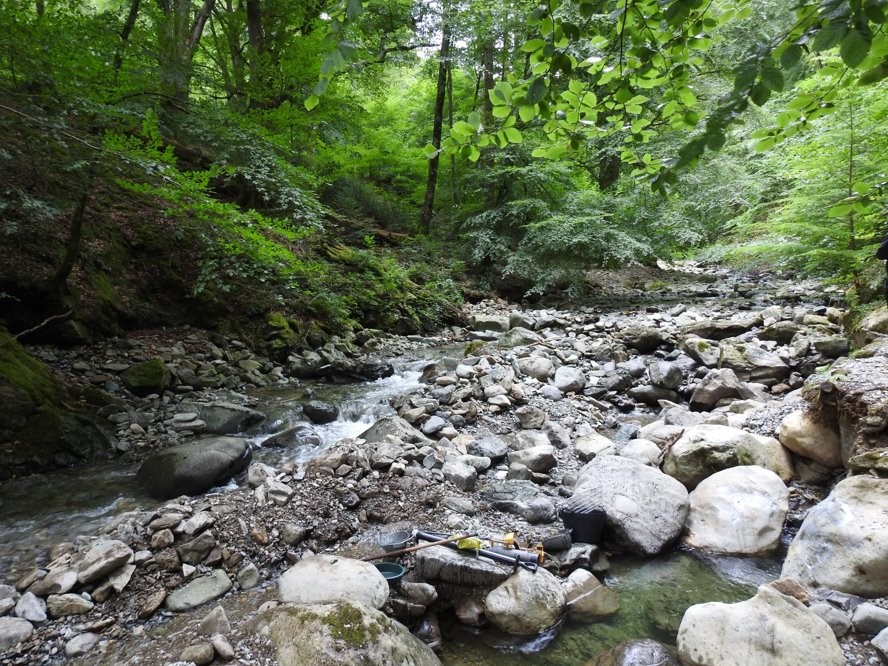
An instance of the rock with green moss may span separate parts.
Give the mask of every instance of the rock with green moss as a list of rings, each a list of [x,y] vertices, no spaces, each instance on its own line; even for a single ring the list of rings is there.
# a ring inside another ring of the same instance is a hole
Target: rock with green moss
[[[279,666],[327,666],[334,663],[343,666],[434,666],[441,663],[430,647],[412,635],[406,627],[377,610],[358,602],[341,601],[333,604],[305,605],[285,604],[266,611],[260,617],[260,632],[270,637],[275,646]]]
[[[33,357],[4,329],[0,328],[0,443],[0,480],[18,473],[31,473],[72,464],[111,453],[113,449],[109,424],[89,409],[82,408],[79,401],[53,374],[49,367]]]
[[[129,367],[121,373],[121,379],[128,390],[139,396],[144,396],[155,393],[161,393],[170,386],[171,378],[171,373],[161,359],[153,359]]]

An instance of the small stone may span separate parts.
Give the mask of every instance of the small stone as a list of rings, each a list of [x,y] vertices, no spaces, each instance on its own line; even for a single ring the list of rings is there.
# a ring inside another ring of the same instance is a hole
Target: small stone
[[[307,529],[292,523],[286,523],[281,529],[281,538],[284,543],[291,546],[297,545],[303,541],[307,533]]]
[[[65,655],[70,658],[81,656],[91,651],[98,641],[100,637],[96,634],[87,632],[76,636],[66,643],[65,648]]]
[[[170,529],[161,529],[151,536],[150,547],[155,550],[159,550],[170,546],[174,543],[175,537]]]
[[[211,639],[211,643],[218,657],[226,661],[234,660],[235,654],[234,649],[226,637],[220,634],[216,634]]]
[[[185,648],[180,655],[180,660],[186,662],[191,662],[197,666],[208,666],[213,660],[215,653],[212,644],[208,643],[199,643]]]
[[[160,607],[166,598],[167,594],[166,590],[162,589],[159,589],[146,598],[141,607],[138,614],[139,619],[149,619]]]
[[[242,590],[250,589],[257,586],[261,581],[261,575],[256,565],[251,562],[247,562],[237,575],[237,581]]]
[[[200,623],[197,630],[200,635],[208,636],[212,636],[216,634],[227,634],[231,632],[231,627],[223,606],[215,606]]]
[[[47,617],[46,610],[46,603],[31,592],[26,592],[15,605],[15,615],[32,623],[40,623],[46,621]]]
[[[76,594],[67,593],[69,594],[50,595],[46,601],[46,606],[50,616],[54,618],[58,618],[73,615],[80,615],[88,612],[93,609],[94,603]]]

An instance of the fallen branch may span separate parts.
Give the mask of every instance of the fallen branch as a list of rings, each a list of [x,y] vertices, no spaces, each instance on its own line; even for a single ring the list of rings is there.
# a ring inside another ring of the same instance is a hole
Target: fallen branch
[[[62,319],[66,319],[73,314],[73,310],[70,309],[64,313],[52,316],[46,319],[37,325],[31,328],[14,335],[12,339],[17,340],[46,326],[54,321]]]

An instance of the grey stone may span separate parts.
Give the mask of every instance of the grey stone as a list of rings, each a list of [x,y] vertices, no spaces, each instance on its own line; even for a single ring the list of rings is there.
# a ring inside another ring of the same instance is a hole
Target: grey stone
[[[218,634],[211,637],[211,643],[215,651],[219,658],[225,661],[232,661],[236,655],[235,651],[231,644],[225,636],[220,634]]]
[[[660,360],[651,364],[647,369],[651,384],[658,387],[673,390],[678,388],[684,379],[684,375],[681,368],[676,364]]]
[[[872,639],[871,643],[875,648],[884,661],[888,662],[888,629],[885,629]]]
[[[86,599],[77,594],[69,594],[50,595],[46,601],[46,605],[48,612],[51,617],[56,618],[74,615],[80,615],[89,612],[94,606],[93,602]]]
[[[13,647],[22,641],[26,640],[30,637],[34,630],[33,625],[25,619],[14,617],[0,617],[0,651],[4,651]]]
[[[465,492],[469,492],[473,491],[477,482],[477,472],[475,468],[466,464],[459,460],[448,460],[443,465],[442,470],[445,479],[452,483]]]
[[[231,437],[214,437],[172,447],[150,457],[139,468],[137,478],[152,496],[159,499],[167,499],[181,495],[196,495],[224,482],[247,467],[253,455],[245,440]]]
[[[212,636],[216,634],[227,634],[231,632],[231,627],[224,608],[220,605],[212,609],[199,624],[197,628],[198,634],[205,636]]]
[[[210,403],[186,402],[180,403],[179,410],[196,413],[199,419],[204,421],[205,425],[202,430],[209,433],[222,435],[241,432],[264,421],[265,417],[263,413],[244,406],[226,402],[221,401]]]
[[[177,549],[181,561],[190,564],[197,564],[203,561],[204,559],[216,545],[216,538],[208,531],[202,533],[193,539],[180,545]]]
[[[554,364],[550,359],[539,356],[520,357],[516,362],[516,366],[519,373],[524,376],[532,377],[538,381],[545,382],[556,373]]]
[[[165,604],[168,609],[175,612],[190,610],[210,601],[217,599],[230,590],[232,586],[231,580],[223,570],[217,569],[208,575],[197,578],[184,587],[177,590],[167,596]]]
[[[193,663],[196,666],[207,666],[213,661],[215,654],[212,644],[208,643],[197,643],[187,647],[180,653],[180,661]]]
[[[432,546],[415,552],[416,560],[416,566],[415,573],[418,578],[425,581],[441,581],[460,585],[476,587],[492,587],[506,580],[510,576],[509,571],[487,560],[476,558],[472,554],[464,553],[442,546]]]
[[[587,663],[586,666],[679,666],[680,663],[669,647],[651,639],[636,639],[622,642],[610,649],[597,655],[592,661]]]
[[[65,654],[68,658],[72,658],[84,655],[91,651],[99,641],[99,635],[91,632],[86,632],[77,635],[67,642],[65,646]]]
[[[304,424],[298,424],[275,434],[262,441],[262,448],[315,448],[319,447],[323,444],[323,440],[314,428]]]
[[[78,564],[77,573],[77,579],[80,584],[85,585],[97,581],[129,562],[135,553],[123,542],[116,540],[99,540],[92,544]]]
[[[433,414],[422,426],[421,430],[424,434],[430,436],[434,435],[446,427],[449,424],[442,418]]]
[[[402,418],[395,416],[390,416],[381,418],[369,428],[358,436],[369,443],[384,442],[387,436],[392,436],[404,442],[411,443],[416,443],[418,442],[427,443],[431,442],[428,438]]]
[[[847,478],[838,483],[827,498],[809,510],[795,538],[790,545],[782,570],[782,577],[795,579],[807,587],[822,587],[867,597],[879,597],[888,595],[888,524],[888,516],[884,508],[888,503],[888,484],[885,480],[861,475]]]
[[[574,449],[582,462],[587,462],[599,456],[606,455],[611,455],[616,453],[616,448],[614,442],[604,436],[597,433],[590,433],[590,434],[577,437],[574,443]]]
[[[888,627],[888,609],[882,608],[872,603],[860,603],[854,611],[852,618],[852,622],[855,630],[862,633],[873,635],[880,632]]]
[[[837,637],[842,637],[851,629],[851,619],[848,613],[826,602],[819,602],[810,605],[810,609],[829,625]]]
[[[583,372],[578,368],[570,366],[561,366],[556,370],[553,381],[556,388],[563,393],[579,392],[586,386],[586,378]]]
[[[685,613],[679,629],[677,643],[681,662],[691,664],[718,664],[722,666],[748,666],[752,664],[767,664],[771,666],[796,666],[800,664],[820,664],[824,666],[844,666],[845,661],[842,650],[829,625],[797,600],[782,594],[768,585],[762,585],[753,599],[734,604],[714,602],[691,606]]]
[[[616,540],[632,552],[647,556],[657,555],[680,535],[688,512],[689,500],[687,491],[682,484],[654,468],[630,459],[617,456],[601,456],[582,467],[573,498],[582,498],[591,506],[601,507],[607,514],[607,524]]]
[[[247,562],[237,574],[237,581],[241,589],[246,590],[257,586],[261,581],[261,576],[259,571],[255,564],[251,562]]]
[[[315,424],[325,424],[333,422],[338,418],[339,410],[335,405],[317,400],[307,402],[303,406],[303,414]]]
[[[515,414],[522,428],[537,430],[542,429],[548,421],[548,415],[543,410],[529,405],[526,405],[516,409]]]
[[[565,600],[564,593],[558,579],[546,570],[541,568],[534,572],[519,567],[515,573],[488,594],[484,600],[484,612],[490,622],[499,629],[507,634],[526,635],[537,635],[555,626],[565,614]]]
[[[637,402],[649,405],[655,406],[664,400],[671,402],[676,402],[681,400],[681,396],[673,390],[648,384],[630,388],[627,392],[628,396]]]
[[[698,411],[710,411],[722,400],[729,398],[746,399],[754,397],[754,393],[741,381],[732,369],[728,368],[711,369],[696,387],[691,397],[690,402],[691,409]]]
[[[40,623],[46,621],[47,617],[46,608],[46,603],[40,598],[30,592],[26,592],[17,602],[15,608],[15,615],[19,618],[26,620],[33,623]]]
[[[51,594],[63,594],[69,592],[77,584],[77,574],[74,570],[63,568],[50,571],[47,575],[30,586],[29,591],[38,596],[45,597]]]
[[[545,473],[554,468],[557,464],[557,460],[555,456],[555,448],[550,444],[545,444],[515,451],[511,451],[508,455],[508,462],[522,464],[532,471],[539,473]]]

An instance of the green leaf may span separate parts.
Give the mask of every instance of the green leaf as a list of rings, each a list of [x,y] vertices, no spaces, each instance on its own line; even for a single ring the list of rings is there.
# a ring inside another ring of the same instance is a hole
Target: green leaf
[[[536,104],[543,100],[548,95],[548,89],[545,80],[541,77],[536,77],[531,83],[525,96],[525,102],[528,104]]]
[[[346,16],[348,20],[352,21],[358,17],[363,11],[363,5],[361,0],[349,0],[348,5],[346,11]]]
[[[847,25],[840,22],[834,22],[822,27],[816,32],[813,43],[813,49],[816,51],[823,51],[828,50],[838,45],[842,40],[847,29]]]
[[[473,112],[468,115],[467,122],[476,131],[480,130],[481,125],[481,121],[480,116],[477,112]]]
[[[493,106],[492,113],[493,117],[498,118],[507,118],[510,114],[510,107],[506,106]]]
[[[784,86],[784,79],[782,71],[777,67],[773,65],[764,65],[761,70],[760,75],[760,82],[771,91],[780,92]]]
[[[521,119],[525,123],[529,122],[537,116],[537,110],[535,105],[524,105],[519,108],[518,112]]]
[[[781,66],[785,69],[790,69],[796,65],[801,59],[804,54],[804,50],[802,46],[798,44],[790,44],[783,52],[780,56],[780,60]]]
[[[758,106],[762,106],[770,99],[771,93],[771,89],[767,86],[760,82],[757,82],[752,88],[750,92],[750,99]]]
[[[318,105],[320,100],[317,95],[312,94],[304,100],[304,105],[307,111],[310,111]]]
[[[865,85],[876,83],[888,77],[888,60],[884,60],[884,61],[873,67],[865,71],[858,80],[858,83]]]
[[[477,162],[480,157],[480,152],[478,148],[473,145],[469,145],[469,152],[468,159],[473,163]]]
[[[498,81],[489,93],[490,98],[494,105],[507,105],[511,104],[513,92],[512,86],[507,81]]]
[[[464,121],[457,121],[453,126],[451,131],[460,135],[465,136],[470,136],[476,134],[476,128],[470,124]]]
[[[521,132],[517,128],[513,127],[508,127],[503,130],[506,139],[511,143],[516,144],[521,143],[523,138]]]
[[[521,50],[524,52],[531,53],[535,52],[541,49],[546,46],[547,42],[546,40],[539,38],[528,40],[523,46]]]
[[[869,53],[872,42],[872,37],[868,30],[866,32],[853,28],[848,30],[842,39],[840,46],[840,54],[844,63],[850,67],[855,67],[861,63]]]
[[[848,215],[852,211],[853,207],[853,203],[841,203],[831,207],[827,212],[827,216],[831,218],[842,217]]]
[[[436,147],[429,142],[423,149],[424,154],[430,159],[439,153],[439,149],[435,148]]]

